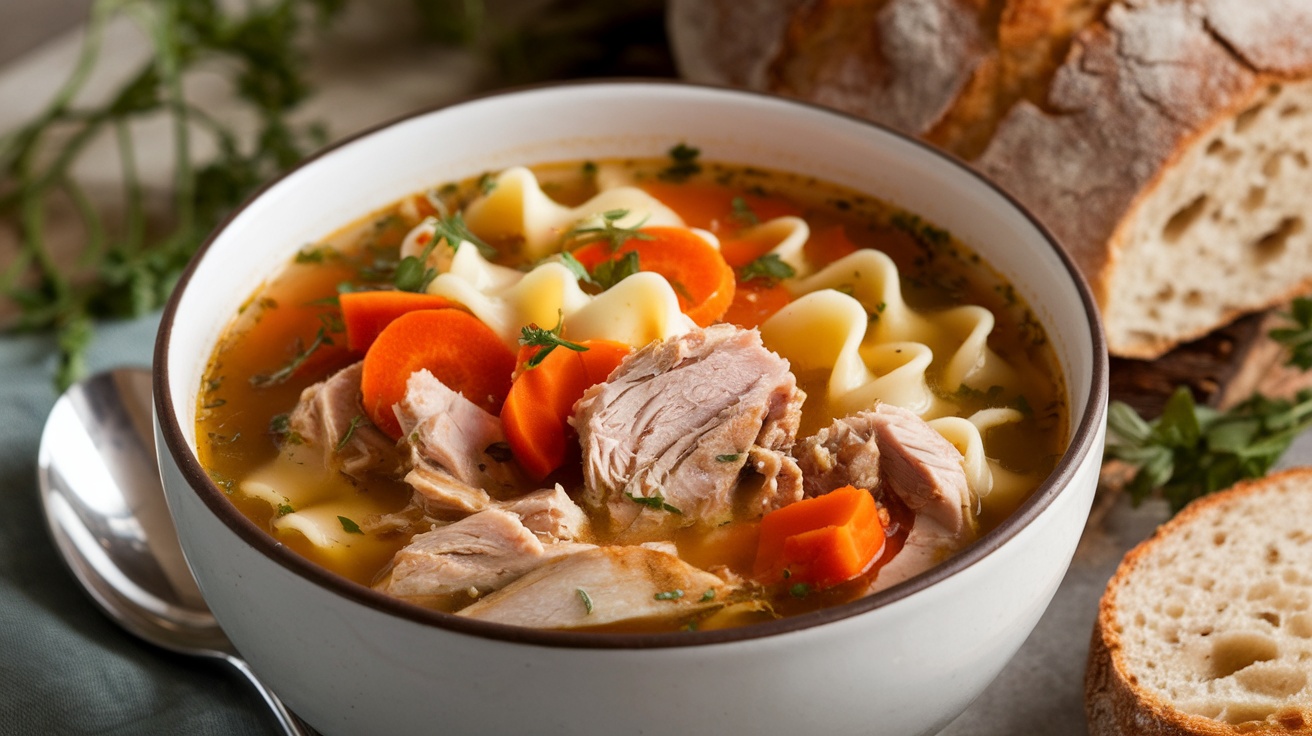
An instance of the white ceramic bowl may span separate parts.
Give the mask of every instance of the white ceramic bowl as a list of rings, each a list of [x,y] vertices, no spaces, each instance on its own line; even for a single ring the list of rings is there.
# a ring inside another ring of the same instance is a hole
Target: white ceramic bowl
[[[839,114],[767,96],[670,83],[616,82],[545,87],[486,97],[403,119],[338,145],[264,188],[212,237],[187,271],[165,312],[155,354],[155,399],[163,484],[188,558],[215,615],[253,668],[305,719],[326,734],[688,734],[712,731],[763,734],[908,734],[936,732],[964,709],[1006,664],[1037,622],[1067,568],[1090,507],[1103,445],[1107,366],[1103,339],[1089,291],[1051,237],[1009,198],[959,163],[916,141]],[[906,583],[857,602],[753,627],[724,631],[650,635],[605,635],[529,630],[471,621],[414,607],[328,573],[281,546],[234,510],[196,460],[194,423],[202,372],[219,334],[256,285],[287,262],[296,248],[403,196],[435,183],[522,163],[658,155],[682,140],[701,148],[704,158],[806,173],[883,198],[952,231],[1010,279],[1046,327],[1065,374],[1074,437],[1056,470],[1015,515],[954,559]]]

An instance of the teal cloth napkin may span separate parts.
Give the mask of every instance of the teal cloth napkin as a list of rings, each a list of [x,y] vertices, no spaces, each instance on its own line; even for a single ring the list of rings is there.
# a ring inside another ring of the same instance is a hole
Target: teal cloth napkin
[[[280,732],[257,694],[236,674],[220,663],[178,656],[137,640],[104,616],[84,593],[59,558],[40,512],[36,463],[38,445],[44,421],[57,396],[51,382],[55,353],[53,338],[43,335],[4,335],[0,337],[0,539],[0,735],[117,734],[125,735],[174,734],[271,734]],[[150,363],[159,315],[138,320],[100,325],[89,355],[91,371]]]

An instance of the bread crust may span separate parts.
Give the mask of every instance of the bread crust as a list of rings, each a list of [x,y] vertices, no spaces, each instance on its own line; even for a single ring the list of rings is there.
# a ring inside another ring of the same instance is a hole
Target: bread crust
[[[1216,508],[1231,505],[1243,496],[1270,492],[1287,484],[1301,486],[1301,492],[1312,493],[1312,468],[1296,468],[1251,481],[1243,482],[1230,489],[1195,501],[1158,529],[1155,534],[1128,552],[1111,579],[1101,600],[1091,642],[1085,680],[1085,707],[1091,736],[1235,736],[1239,734],[1312,734],[1312,713],[1292,711],[1278,718],[1279,723],[1233,725],[1180,711],[1148,689],[1137,685],[1135,674],[1123,655],[1122,637],[1117,626],[1118,596],[1121,589],[1135,575],[1147,556],[1159,545],[1167,543],[1183,529],[1198,523]]]
[[[1133,222],[1169,170],[1194,146],[1235,118],[1272,83],[1312,78],[1312,2],[1297,0],[818,0],[778,4],[719,0],[671,0],[672,36],[698,33],[677,20],[695,5],[750,6],[773,15],[768,58],[756,61],[750,85],[842,109],[922,137],[964,157],[1016,196],[1054,231],[1089,280],[1109,327],[1109,350],[1119,356],[1151,359],[1246,312],[1268,308],[1312,287],[1312,278],[1275,285],[1261,299],[1217,306],[1213,323],[1154,334],[1118,326],[1106,309],[1117,284],[1142,275],[1116,270]],[[697,80],[731,82],[736,73],[724,67],[683,70]]]

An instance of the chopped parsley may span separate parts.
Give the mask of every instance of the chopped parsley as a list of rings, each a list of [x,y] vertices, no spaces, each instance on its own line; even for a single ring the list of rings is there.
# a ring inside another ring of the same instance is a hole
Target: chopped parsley
[[[790,587],[789,592],[794,598],[802,599],[808,596],[811,591],[811,587],[805,583],[797,583]]]
[[[629,251],[619,258],[603,261],[597,265],[590,276],[589,281],[605,290],[612,287],[624,279],[640,271],[639,254],[635,251]]]
[[[731,454],[721,454],[716,456],[715,458],[717,462],[728,463],[735,462],[739,460],[741,456],[741,453],[735,453]]]
[[[496,177],[490,172],[485,172],[480,177],[478,181],[477,186],[481,194],[485,196],[494,191],[497,185]]]
[[[561,263],[575,276],[578,281],[586,283],[595,283],[592,276],[588,271],[586,267],[575,258],[572,254],[567,251],[563,251],[560,255]]]
[[[269,427],[269,432],[274,435],[280,444],[288,444],[299,445],[304,443],[303,437],[297,432],[291,428],[289,414],[284,413],[276,415],[270,420]]]
[[[208,475],[213,482],[218,486],[223,489],[224,493],[228,495],[232,494],[234,490],[234,481],[226,478],[214,471],[209,471]]]
[[[293,261],[298,264],[320,264],[337,255],[337,251],[327,246],[307,246],[297,252]]]
[[[464,221],[461,213],[457,212],[449,216],[440,218],[432,218],[435,224],[434,239],[440,238],[445,240],[451,249],[456,251],[461,243],[468,242],[478,249],[481,255],[489,259],[493,258],[497,255],[497,251],[470,231]]]
[[[560,335],[563,325],[563,312],[558,312],[558,323],[554,328],[547,330],[531,324],[522,328],[519,343],[524,346],[541,347],[525,364],[528,369],[536,368],[556,347],[562,347],[579,352],[588,351],[587,347],[563,339]]]
[[[278,517],[285,516],[289,514],[294,513],[295,509],[288,503],[283,503],[277,506],[276,513]]]
[[[656,600],[676,600],[681,599],[684,595],[684,591],[680,589],[673,589],[673,590],[656,593],[653,598]]]
[[[582,602],[588,615],[592,614],[594,610],[594,604],[589,594],[583,588],[576,588],[576,593]]]
[[[716,590],[712,588],[706,590],[703,594],[700,599],[701,602],[708,602],[714,599],[716,595]]]
[[[783,279],[790,278],[796,275],[795,269],[790,265],[782,260],[778,254],[772,253],[767,253],[749,263],[741,269],[740,276],[744,282],[756,279],[762,279],[771,284]]]
[[[903,212],[897,212],[890,218],[890,224],[894,227],[905,232],[924,246],[935,248],[947,245],[951,237],[949,232],[940,228],[936,227],[925,221],[917,215]]]
[[[338,515],[337,517],[344,531],[351,534],[364,534],[356,522],[346,517]]]
[[[637,504],[656,510],[661,510],[681,516],[683,512],[677,508],[665,502],[664,498],[660,495],[650,496],[652,497],[636,496],[631,493],[626,492],[624,495]]]
[[[658,174],[659,179],[674,182],[682,182],[701,171],[701,166],[697,161],[701,151],[682,142],[668,150],[668,154],[673,162]]]
[[[732,214],[732,218],[740,224],[744,226],[758,225],[760,221],[758,216],[743,197],[738,196],[733,198],[731,202]]]

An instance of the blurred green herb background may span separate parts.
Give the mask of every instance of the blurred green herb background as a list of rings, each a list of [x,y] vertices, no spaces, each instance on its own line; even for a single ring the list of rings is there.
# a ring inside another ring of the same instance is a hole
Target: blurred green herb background
[[[0,296],[16,304],[18,317],[7,329],[55,334],[59,358],[53,382],[60,390],[85,373],[84,354],[97,320],[138,317],[162,306],[192,254],[218,222],[254,189],[329,141],[329,121],[297,122],[294,113],[315,93],[308,81],[308,47],[329,32],[350,3],[370,0],[269,0],[239,4],[208,0],[94,0],[77,66],[41,113],[17,128],[0,134],[0,216],[19,234],[18,256],[0,271]],[[462,47],[484,59],[492,73],[487,88],[550,80],[599,76],[672,76],[674,68],[665,42],[662,0],[546,0],[521,4],[515,14],[501,14],[491,0],[413,0],[408,16],[395,19],[413,29],[413,43]],[[86,104],[82,96],[99,63],[107,25],[121,16],[130,19],[150,43],[150,57],[107,98]],[[152,217],[140,173],[140,150],[133,123],[160,116],[168,118],[173,159],[167,219]],[[121,212],[107,213],[79,180],[75,168],[95,140],[112,137],[120,164]],[[239,104],[256,120],[254,135],[245,135],[189,98],[187,87],[191,76],[217,71],[226,77]],[[49,238],[55,200],[70,203],[85,233],[72,267],[56,258]],[[198,160],[193,141],[208,136],[214,154]]]

